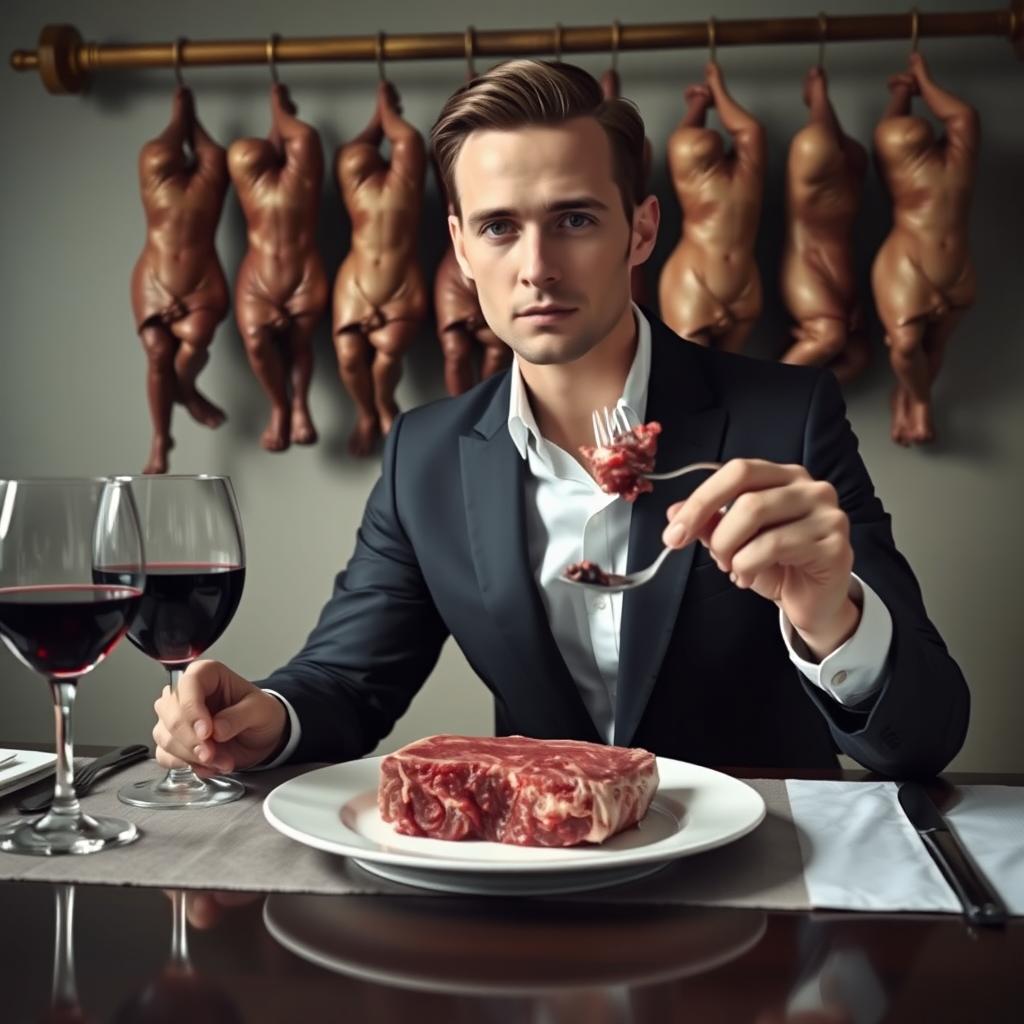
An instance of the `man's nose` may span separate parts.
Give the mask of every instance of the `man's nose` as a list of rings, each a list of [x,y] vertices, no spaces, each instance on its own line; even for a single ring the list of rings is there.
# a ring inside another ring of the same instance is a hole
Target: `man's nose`
[[[532,287],[539,288],[552,284],[561,278],[555,262],[550,240],[546,240],[543,232],[535,229],[525,229],[522,236],[522,255],[520,275],[522,283]]]

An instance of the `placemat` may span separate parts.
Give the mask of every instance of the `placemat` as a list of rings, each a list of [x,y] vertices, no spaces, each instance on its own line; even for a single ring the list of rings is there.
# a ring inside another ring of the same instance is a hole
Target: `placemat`
[[[248,790],[243,798],[231,804],[190,810],[149,810],[122,805],[115,795],[120,786],[156,775],[162,770],[152,761],[140,763],[101,782],[81,802],[86,813],[114,815],[134,821],[142,834],[134,844],[91,855],[46,858],[0,853],[0,879],[206,889],[347,894],[428,892],[379,879],[343,858],[297,843],[273,829],[262,814],[262,800],[277,785],[317,765],[292,766],[241,776]],[[778,780],[748,780],[766,801],[767,818],[754,832],[725,847],[680,859],[656,874],[636,882],[580,894],[574,898],[807,910],[810,905],[803,880],[798,837],[792,819],[785,782]],[[0,802],[0,822],[17,815],[13,797]]]

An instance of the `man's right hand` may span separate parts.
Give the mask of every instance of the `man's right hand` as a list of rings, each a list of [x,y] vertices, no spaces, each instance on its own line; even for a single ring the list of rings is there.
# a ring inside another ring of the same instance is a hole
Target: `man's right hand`
[[[153,730],[157,761],[166,768],[190,766],[203,776],[243,769],[267,760],[280,747],[287,724],[287,712],[280,701],[217,661],[203,660],[192,663],[180,678],[176,693],[166,686],[154,706],[159,720]]]

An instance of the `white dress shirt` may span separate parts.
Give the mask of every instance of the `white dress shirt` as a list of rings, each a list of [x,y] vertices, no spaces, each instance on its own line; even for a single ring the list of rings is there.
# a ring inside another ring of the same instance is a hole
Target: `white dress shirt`
[[[624,597],[566,585],[559,578],[567,565],[587,559],[614,573],[625,573],[632,504],[602,491],[582,465],[561,448],[540,436],[516,358],[512,366],[508,429],[519,453],[528,463],[526,494],[526,522],[531,562],[555,641],[599,732],[609,743],[613,742],[622,604]],[[850,596],[862,607],[861,620],[853,636],[819,663],[814,663],[804,644],[780,610],[780,629],[791,660],[810,681],[847,707],[866,699],[881,686],[892,635],[892,620],[886,607],[869,586],[855,576],[851,578]],[[641,310],[634,304],[638,340],[636,353],[618,404],[632,425],[645,422],[651,352],[650,326]]]
[[[632,504],[603,491],[575,458],[542,436],[537,426],[516,357],[512,365],[508,429],[519,455],[527,461],[525,512],[529,557],[555,641],[600,735],[613,743],[622,605],[622,594],[607,594],[567,585],[559,579],[566,566],[587,559],[614,573],[625,573]],[[892,619],[883,602],[867,584],[852,574],[849,594],[863,611],[855,634],[818,664],[814,662],[799,636],[780,610],[780,631],[791,660],[805,677],[844,706],[855,705],[881,687],[892,636]],[[651,354],[650,325],[637,305],[633,305],[638,337],[637,350],[618,405],[633,425],[645,422]],[[266,769],[286,761],[299,741],[300,725],[291,703],[270,689],[287,706],[292,731],[288,744]]]

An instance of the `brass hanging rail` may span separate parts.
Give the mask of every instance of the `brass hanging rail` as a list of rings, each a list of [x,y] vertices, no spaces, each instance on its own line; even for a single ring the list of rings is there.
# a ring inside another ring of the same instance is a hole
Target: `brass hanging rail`
[[[718,20],[656,24],[586,26],[515,30],[457,32],[312,38],[275,38],[274,63],[362,61],[368,62],[475,57],[499,57],[637,50],[721,47],[799,43],[813,44],[936,37],[994,36],[1009,39],[1018,57],[1024,58],[1024,0],[1014,0],[1004,9],[976,12],[922,12],[914,8],[904,13],[893,14]],[[36,50],[14,50],[9,62],[16,71],[38,70],[46,90],[54,94],[83,92],[95,71],[134,69],[266,64],[268,57],[268,40],[180,41],[163,43],[107,44],[85,43],[74,25],[50,25],[43,27]]]

